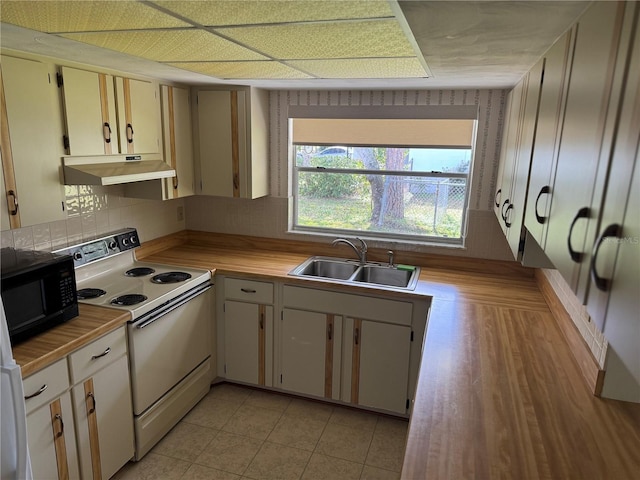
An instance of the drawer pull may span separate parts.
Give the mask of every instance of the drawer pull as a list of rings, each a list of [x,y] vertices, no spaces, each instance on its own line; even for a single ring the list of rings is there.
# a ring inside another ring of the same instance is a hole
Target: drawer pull
[[[258,292],[255,289],[241,288],[241,291],[245,293],[248,293],[253,294]]]
[[[64,432],[64,423],[61,415],[60,414],[56,414],[53,419],[59,421],[60,427],[59,431],[53,435],[57,438],[63,436]]]
[[[542,195],[547,194],[551,192],[550,186],[546,185],[540,191],[536,199],[534,209],[536,220],[540,225],[542,225],[546,223],[547,217],[543,216],[541,216],[538,212],[538,204],[540,199]]]
[[[38,396],[42,394],[48,387],[48,385],[47,384],[43,384],[40,388],[39,390],[32,394],[25,396],[24,399],[27,400]]]
[[[597,288],[602,291],[605,292],[609,291],[611,284],[611,280],[600,276],[596,268],[596,263],[599,251],[602,244],[607,238],[616,238],[620,239],[622,236],[622,227],[617,224],[613,224],[606,227],[597,240],[595,244],[591,260],[590,270],[592,278]]]
[[[99,358],[103,357],[107,355],[111,352],[111,348],[109,347],[107,347],[102,353],[97,355],[93,355],[91,358],[91,360],[95,360]]]
[[[567,239],[567,245],[571,260],[577,263],[581,263],[584,257],[584,253],[576,251],[573,248],[571,240],[573,230],[577,221],[580,219],[584,218],[588,219],[591,214],[589,207],[582,207],[577,213],[571,223]]]

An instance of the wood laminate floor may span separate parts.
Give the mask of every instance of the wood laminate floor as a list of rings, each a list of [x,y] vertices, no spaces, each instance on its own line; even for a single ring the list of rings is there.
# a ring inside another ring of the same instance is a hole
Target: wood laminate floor
[[[403,460],[408,421],[356,410],[228,384],[222,384],[213,387],[208,395],[139,462],[126,464],[113,478],[119,480],[174,480],[225,480],[242,479],[265,480],[286,480],[399,479]]]

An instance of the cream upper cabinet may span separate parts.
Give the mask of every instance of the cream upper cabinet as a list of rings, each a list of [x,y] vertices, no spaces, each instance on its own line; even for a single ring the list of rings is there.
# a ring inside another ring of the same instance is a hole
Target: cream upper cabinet
[[[60,220],[66,217],[64,209],[64,191],[60,179],[59,169],[62,146],[60,139],[56,138],[55,105],[58,100],[57,87],[52,79],[52,72],[48,66],[37,61],[27,60],[3,55],[1,59],[2,93],[2,157],[5,185],[12,228]]]
[[[59,80],[62,90],[66,127],[66,142],[67,154],[87,156],[94,155],[115,154],[119,153],[119,148],[114,83],[111,75],[67,67],[61,67]]]
[[[571,49],[574,40],[575,28],[560,38],[545,55],[544,77],[540,97],[540,101],[534,148],[529,179],[529,186],[525,216],[524,225],[541,248],[545,248],[548,214],[550,202],[551,189],[560,141],[561,128],[569,76],[569,71],[568,67]]]
[[[161,120],[160,109],[160,102],[158,94],[158,85],[152,82],[132,79],[123,77],[115,77],[116,99],[119,122],[120,153],[127,154],[159,153],[161,149],[160,142],[160,124]]]
[[[594,2],[578,21],[576,38],[554,182],[552,188],[545,249],[546,254],[580,299],[584,301],[589,275],[589,265],[593,240],[596,234],[607,169],[616,126],[616,120],[627,53],[633,15],[625,15],[625,9],[633,10],[635,2]]]
[[[268,91],[250,87],[230,90],[198,90],[195,117],[197,122],[196,137],[196,148],[197,194],[206,195],[245,198],[258,198],[268,194]]]
[[[191,106],[190,92],[188,88],[161,85],[162,116],[164,159],[176,172],[176,176],[166,180],[166,198],[170,199],[194,195],[194,169]]]
[[[63,99],[66,128],[65,146],[68,155],[86,156],[120,154],[160,153],[160,102],[157,83],[149,82],[67,67],[61,67],[59,83],[63,90]]]

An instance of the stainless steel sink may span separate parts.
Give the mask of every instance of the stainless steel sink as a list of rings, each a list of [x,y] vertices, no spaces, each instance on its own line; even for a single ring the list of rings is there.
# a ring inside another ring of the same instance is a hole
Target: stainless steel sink
[[[403,269],[399,269],[398,267],[371,265],[365,265],[360,269],[358,273],[352,280],[360,282],[377,284],[398,287],[407,288],[410,282],[415,270]]]
[[[350,278],[359,267],[358,263],[339,259],[335,259],[320,257],[312,257],[306,261],[289,274],[297,276],[311,276],[336,279],[339,280],[346,280]]]
[[[368,262],[361,266],[359,261],[329,257],[314,256],[309,258],[292,270],[289,274],[293,276],[304,277],[318,277],[326,280],[337,281],[343,283],[374,284],[380,286],[410,290],[415,289],[420,273],[420,267],[400,265],[393,266],[375,262]]]

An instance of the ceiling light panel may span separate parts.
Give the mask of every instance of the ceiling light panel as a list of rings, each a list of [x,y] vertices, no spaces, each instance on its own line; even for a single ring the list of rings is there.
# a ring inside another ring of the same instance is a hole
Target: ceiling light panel
[[[285,59],[351,58],[356,57],[403,57],[416,55],[396,20],[378,20],[376,21],[362,21],[296,25],[279,25],[216,29],[216,31],[242,44],[274,58]]]
[[[359,59],[337,60],[304,60],[287,62],[292,66],[307,72],[319,78],[335,78],[350,79],[369,78],[373,79],[396,78],[419,78],[428,77],[418,58],[386,58],[384,59]]]
[[[2,0],[1,4],[0,19],[4,22],[47,33],[60,32],[100,31],[157,28],[169,28],[190,26],[189,24],[141,3],[133,1],[22,1]]]
[[[61,35],[66,38],[155,61],[169,62],[174,61],[264,60],[267,60],[264,56],[203,30],[191,30],[178,30],[89,33],[75,33]]]
[[[343,19],[357,19],[394,17],[387,0],[236,0],[223,0],[219,1],[158,1],[152,2],[201,25],[213,26],[319,21]]]
[[[304,73],[275,61],[259,61],[257,62],[191,62],[169,63],[169,65],[179,68],[215,77],[221,79],[295,79],[312,78]]]

